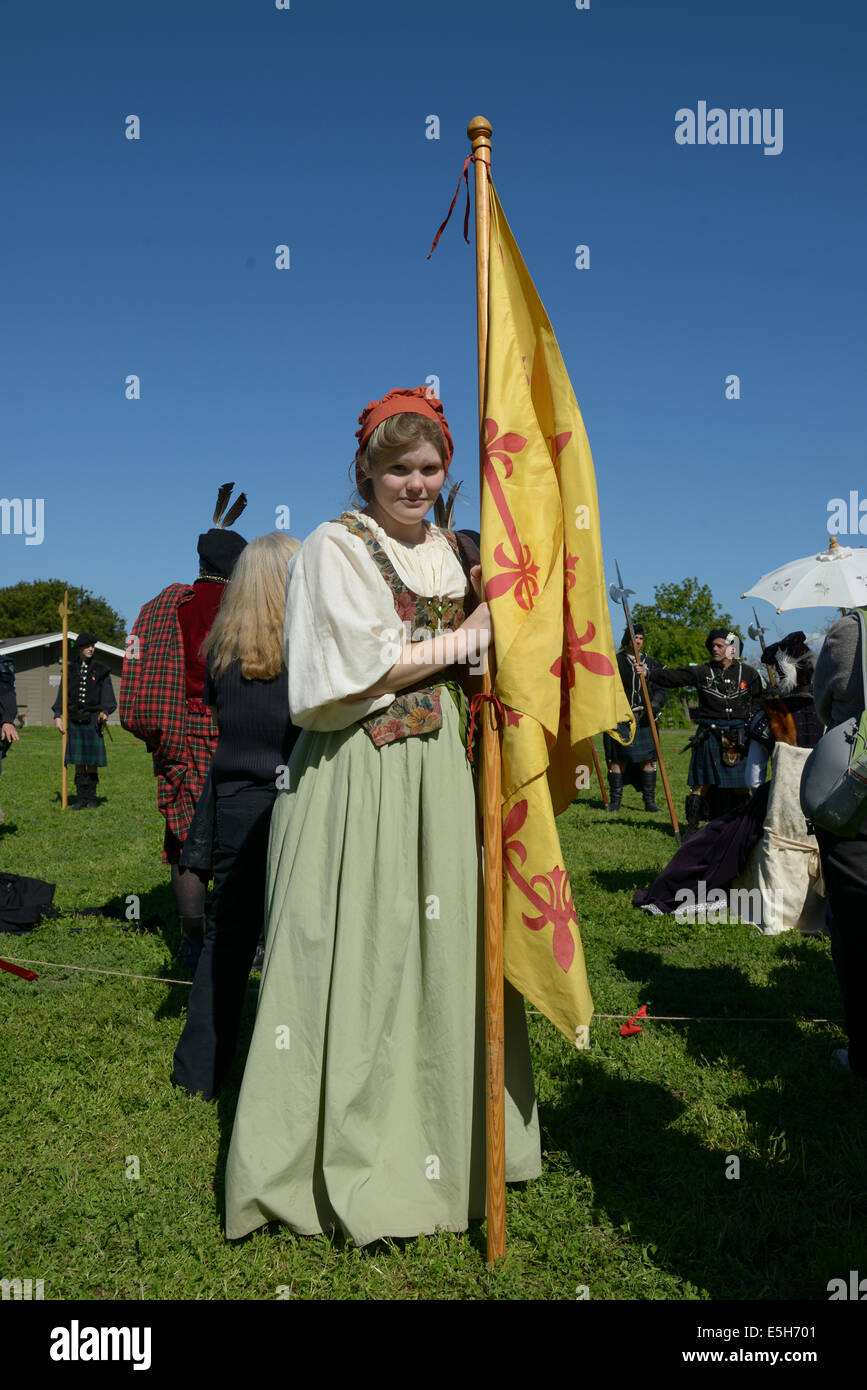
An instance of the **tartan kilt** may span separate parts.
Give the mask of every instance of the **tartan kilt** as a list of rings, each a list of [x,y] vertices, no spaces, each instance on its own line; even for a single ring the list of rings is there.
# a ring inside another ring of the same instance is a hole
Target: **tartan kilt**
[[[76,724],[68,719],[68,733],[65,764],[69,765],[102,767],[107,765],[107,760],[104,737],[99,734],[96,726],[97,716],[91,714],[91,723],[84,725]]]
[[[746,758],[743,754],[732,767],[722,761],[721,737],[718,731],[700,723],[699,731],[705,728],[707,732],[706,737],[693,746],[688,775],[688,786],[710,785],[730,789],[745,789],[745,774]],[[743,721],[719,721],[723,728],[734,730],[745,725]]]
[[[207,707],[201,700],[189,699],[186,704],[185,758],[183,763],[156,768],[158,809],[166,821],[162,860],[163,864],[178,862],[181,848],[187,836],[197,803],[203,791],[218,740],[217,730]]]
[[[656,751],[650,726],[638,727],[632,743],[625,746],[619,743],[607,733],[603,733],[603,744],[606,761],[622,764],[641,763],[656,760]],[[622,725],[622,732],[627,732],[627,725]]]

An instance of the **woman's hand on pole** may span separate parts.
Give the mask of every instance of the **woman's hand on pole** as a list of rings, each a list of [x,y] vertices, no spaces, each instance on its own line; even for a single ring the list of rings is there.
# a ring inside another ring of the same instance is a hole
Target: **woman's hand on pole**
[[[492,643],[493,634],[489,606],[482,602],[471,615],[456,629],[437,634],[419,641],[403,644],[399,657],[380,681],[354,696],[344,697],[345,703],[375,698],[385,694],[395,693],[412,685],[417,685],[455,664],[466,665],[472,673],[479,674],[484,670],[488,651]]]
[[[479,635],[475,639],[477,650],[479,641],[483,643],[482,650],[487,651],[493,640],[493,630],[489,606],[486,602],[481,602],[474,611],[460,626],[457,631],[473,632]]]

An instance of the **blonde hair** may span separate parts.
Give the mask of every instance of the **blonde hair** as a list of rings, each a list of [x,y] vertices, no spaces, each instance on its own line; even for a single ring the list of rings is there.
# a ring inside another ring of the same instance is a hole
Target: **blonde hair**
[[[275,531],[252,540],[240,554],[222,602],[210,631],[201,646],[202,658],[209,657],[212,676],[222,675],[235,660],[240,662],[242,676],[247,679],[271,680],[279,674],[283,661],[282,641],[287,570],[290,559],[300,546],[300,541],[281,531]]]
[[[404,412],[384,419],[375,428],[364,450],[359,450],[350,471],[354,468],[357,495],[367,504],[371,502],[374,494],[370,478],[363,475],[363,470],[386,460],[398,450],[413,442],[424,440],[434,445],[445,465],[448,451],[445,439],[438,423],[433,419],[417,413]]]

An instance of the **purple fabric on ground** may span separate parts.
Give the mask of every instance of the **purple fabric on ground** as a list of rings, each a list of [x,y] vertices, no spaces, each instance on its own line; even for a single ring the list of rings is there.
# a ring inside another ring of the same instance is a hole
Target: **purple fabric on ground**
[[[664,914],[673,914],[679,905],[676,895],[678,891],[688,887],[698,896],[698,882],[704,882],[707,891],[716,888],[725,888],[742,870],[753,847],[761,837],[771,784],[767,782],[740,807],[711,821],[682,845],[650,887],[637,889],[632,899],[634,907],[645,908]]]

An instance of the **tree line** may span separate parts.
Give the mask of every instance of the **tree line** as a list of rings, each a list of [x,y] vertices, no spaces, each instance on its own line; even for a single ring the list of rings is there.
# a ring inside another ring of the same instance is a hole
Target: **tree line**
[[[110,606],[106,599],[78,586],[70,585],[59,579],[23,581],[0,589],[0,639],[32,636],[59,631],[62,623],[58,609],[68,589],[69,615],[68,622],[70,630],[92,632],[104,643],[123,648],[127,629],[124,618]]]

